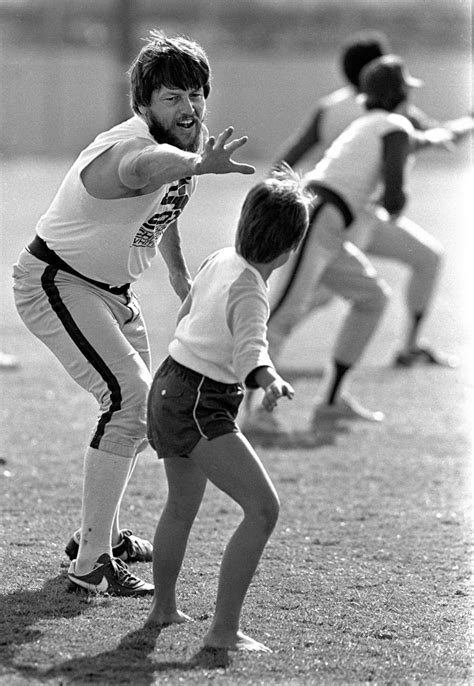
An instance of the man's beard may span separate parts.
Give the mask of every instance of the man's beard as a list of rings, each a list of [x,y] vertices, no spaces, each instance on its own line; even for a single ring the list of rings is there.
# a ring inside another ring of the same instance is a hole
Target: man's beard
[[[203,149],[203,129],[201,121],[196,117],[194,118],[196,126],[196,134],[193,140],[186,144],[185,144],[171,131],[160,123],[156,117],[151,111],[147,115],[146,120],[150,133],[157,143],[164,144],[169,144],[189,152],[197,152]]]

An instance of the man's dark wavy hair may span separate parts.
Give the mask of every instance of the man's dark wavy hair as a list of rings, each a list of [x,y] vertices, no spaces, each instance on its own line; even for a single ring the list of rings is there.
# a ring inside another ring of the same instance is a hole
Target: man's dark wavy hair
[[[205,99],[209,95],[211,74],[207,55],[199,44],[183,36],[168,38],[162,31],[152,30],[146,44],[139,53],[129,69],[131,106],[133,111],[138,114],[140,106],[149,107],[153,91],[161,87],[174,88],[189,90],[203,88]]]

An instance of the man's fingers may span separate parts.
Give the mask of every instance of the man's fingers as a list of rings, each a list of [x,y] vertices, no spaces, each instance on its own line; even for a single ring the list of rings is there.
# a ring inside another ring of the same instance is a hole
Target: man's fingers
[[[242,163],[237,163],[233,162],[234,166],[232,170],[232,171],[243,174],[247,174],[247,175],[255,173],[256,169],[254,166]]]
[[[228,173],[233,172],[248,175],[253,174],[257,171],[254,166],[249,164],[236,162],[230,158],[232,153],[244,145],[247,141],[248,137],[244,136],[234,140],[225,145],[226,141],[231,137],[234,131],[234,127],[230,126],[216,136],[210,136],[204,146],[203,155],[206,156],[206,166],[208,172],[217,173]]]
[[[226,145],[226,150],[232,154],[235,150],[243,146],[248,140],[248,136],[242,136],[241,138],[235,139]]]
[[[205,146],[206,150],[209,150],[213,148],[215,143],[215,137],[213,136],[209,136],[208,140],[206,141]]]
[[[217,140],[216,142],[218,146],[222,146],[229,138],[233,133],[234,132],[234,128],[233,126],[229,126],[217,136]]]

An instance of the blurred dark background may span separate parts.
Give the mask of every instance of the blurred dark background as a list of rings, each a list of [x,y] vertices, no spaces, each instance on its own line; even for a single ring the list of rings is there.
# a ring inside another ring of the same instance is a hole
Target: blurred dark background
[[[0,43],[2,47],[2,65],[0,85],[0,154],[5,156],[36,155],[74,155],[100,131],[129,116],[127,70],[130,63],[151,28],[160,28],[170,34],[185,34],[201,43],[210,58],[213,76],[208,123],[213,134],[232,123],[238,135],[246,133],[250,138],[247,151],[255,157],[267,158],[305,117],[316,99],[343,83],[338,62],[340,44],[355,31],[370,28],[385,31],[395,52],[404,55],[412,72],[425,80],[426,87],[417,94],[417,102],[435,116],[446,118],[466,113],[472,108],[472,42],[471,3],[467,0],[0,0]]]

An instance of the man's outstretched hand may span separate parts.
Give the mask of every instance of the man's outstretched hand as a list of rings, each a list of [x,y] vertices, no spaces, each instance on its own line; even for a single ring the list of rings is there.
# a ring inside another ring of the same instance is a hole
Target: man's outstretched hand
[[[252,174],[256,171],[254,166],[248,164],[236,162],[230,158],[233,153],[247,142],[248,137],[246,136],[227,142],[235,129],[231,126],[227,128],[216,137],[210,136],[205,144],[204,149],[201,155],[201,159],[196,166],[195,174],[198,175],[214,173],[215,174],[237,173],[246,174]]]

